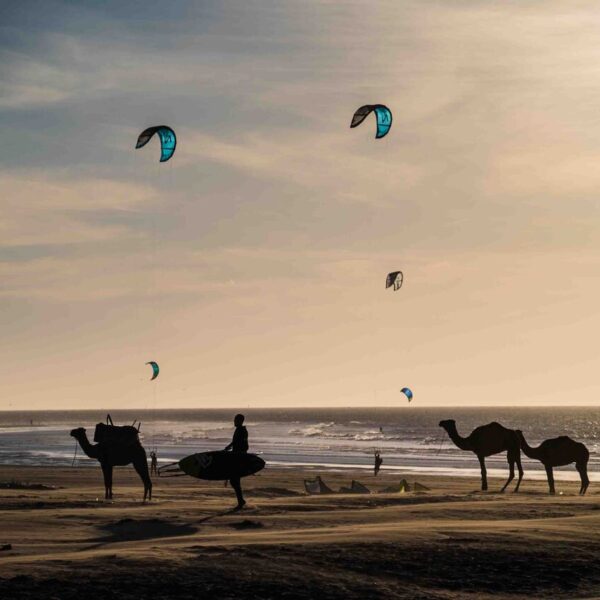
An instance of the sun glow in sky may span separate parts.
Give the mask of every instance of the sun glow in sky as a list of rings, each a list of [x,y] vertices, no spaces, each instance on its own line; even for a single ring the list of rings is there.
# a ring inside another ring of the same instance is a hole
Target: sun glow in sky
[[[412,387],[417,406],[504,404],[595,404],[600,391],[598,347],[600,275],[600,9],[595,2],[487,2],[286,0],[122,2],[4,0],[0,5],[0,358],[2,366],[0,409],[401,405],[401,387]],[[375,141],[372,119],[352,131],[348,124],[356,107],[383,102],[395,112],[389,136]],[[169,124],[178,134],[177,152],[169,163],[159,164],[158,141],[134,151],[137,135],[147,126]],[[386,273],[402,269],[405,284],[399,292],[384,289]],[[148,360],[161,364],[160,379],[149,384]]]

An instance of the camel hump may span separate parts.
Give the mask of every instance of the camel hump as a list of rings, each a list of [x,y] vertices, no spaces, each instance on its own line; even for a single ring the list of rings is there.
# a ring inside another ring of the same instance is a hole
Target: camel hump
[[[546,441],[552,443],[555,445],[570,446],[578,444],[578,443],[568,436],[559,436]]]
[[[495,421],[493,421],[486,426],[489,428],[494,428],[503,430],[507,430],[507,428],[501,424]]]
[[[139,433],[136,427],[130,426],[123,426],[107,425],[103,423],[97,423],[94,436],[94,442],[102,444],[114,444],[127,445],[139,443]]]
[[[490,429],[494,429],[504,431],[509,431],[516,434],[517,433],[512,430],[507,428],[501,424],[495,421],[494,421],[483,427]]]

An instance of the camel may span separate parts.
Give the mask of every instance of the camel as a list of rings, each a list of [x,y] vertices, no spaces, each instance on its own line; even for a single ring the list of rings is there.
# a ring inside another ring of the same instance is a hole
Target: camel
[[[104,443],[92,444],[88,440],[85,428],[81,427],[71,430],[70,435],[76,439],[84,453],[89,457],[99,461],[103,472],[105,489],[105,499],[112,499],[112,475],[114,466],[124,466],[132,463],[134,468],[140,477],[144,485],[144,501],[151,500],[152,490],[152,483],[149,475],[146,452],[139,441],[132,444],[108,444]]]
[[[514,466],[516,462],[519,474],[518,481],[514,491],[518,492],[523,475],[523,471],[520,458],[520,444],[519,439],[515,431],[504,427],[498,423],[494,422],[475,428],[468,437],[464,438],[459,435],[454,420],[442,420],[439,424],[447,433],[456,446],[462,450],[474,452],[478,457],[481,469],[482,491],[487,491],[487,473],[485,463],[485,457],[506,451],[510,470],[509,477],[500,492],[504,492],[506,488],[514,478]]]
[[[534,448],[529,446],[521,430],[515,431],[520,438],[521,448],[526,456],[532,459],[539,460],[544,466],[546,470],[550,494],[555,494],[555,490],[553,472],[553,467],[563,466],[574,463],[576,468],[580,475],[581,480],[580,495],[585,495],[590,482],[587,473],[587,465],[589,458],[589,452],[584,444],[575,441],[567,436],[561,436],[543,441],[538,447]]]

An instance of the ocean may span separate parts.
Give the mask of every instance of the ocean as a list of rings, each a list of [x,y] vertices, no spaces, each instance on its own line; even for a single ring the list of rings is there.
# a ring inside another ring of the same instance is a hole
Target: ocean
[[[455,418],[460,434],[466,436],[478,425],[497,421],[508,427],[521,429],[532,447],[547,438],[567,435],[587,445],[590,452],[590,480],[600,482],[600,409],[578,407],[572,408],[408,408],[318,409],[244,409],[250,442],[250,451],[261,455],[269,464],[292,468],[296,466],[309,467],[319,470],[372,469],[374,449],[380,450],[384,461],[382,473],[403,474],[440,474],[460,476],[479,476],[479,466],[475,454],[457,449],[438,425],[441,419]],[[0,464],[71,466],[74,457],[75,443],[68,433],[75,427],[85,427],[92,441],[95,423],[106,420],[106,411],[0,412]],[[161,464],[172,462],[192,453],[223,448],[229,443],[233,432],[233,417],[237,410],[181,410],[148,411],[110,410],[115,424],[131,424],[135,420],[141,423],[141,439],[147,450],[156,449]],[[504,454],[487,458],[489,476],[507,476],[506,461]],[[526,477],[542,479],[546,476],[542,464],[522,456]],[[557,479],[579,480],[573,465],[554,470]],[[74,466],[83,467],[97,464],[78,451]]]

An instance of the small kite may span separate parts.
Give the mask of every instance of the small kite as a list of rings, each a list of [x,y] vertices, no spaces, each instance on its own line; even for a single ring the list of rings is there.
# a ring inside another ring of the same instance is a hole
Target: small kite
[[[173,156],[176,146],[176,136],[174,131],[168,126],[161,125],[147,128],[139,135],[136,145],[136,150],[146,145],[155,134],[158,134],[161,144],[161,155],[160,162],[166,162]]]
[[[409,388],[405,387],[406,388],[402,388],[401,392],[407,397],[409,403],[410,403],[413,397],[413,393]]]
[[[151,381],[157,378],[159,374],[160,368],[159,370],[159,366],[155,361],[151,361],[144,364],[152,366],[153,374]]]
[[[383,138],[390,130],[392,123],[392,114],[389,108],[381,104],[376,104],[374,105],[365,105],[357,109],[353,116],[350,127],[354,128],[361,124],[371,112],[375,112],[377,125],[376,139]]]
[[[392,272],[387,275],[386,280],[386,289],[393,286],[394,292],[398,290],[402,287],[403,281],[403,274],[400,270],[395,272]]]

